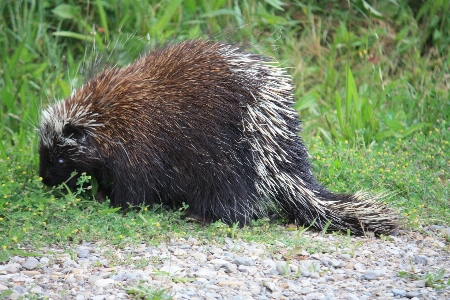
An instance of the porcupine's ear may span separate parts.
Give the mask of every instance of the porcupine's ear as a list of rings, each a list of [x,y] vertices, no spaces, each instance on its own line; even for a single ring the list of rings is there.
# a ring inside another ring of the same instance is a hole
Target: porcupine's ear
[[[67,124],[64,126],[63,133],[63,137],[73,139],[79,142],[81,142],[85,141],[86,137],[86,133],[83,130],[83,129],[72,124]]]

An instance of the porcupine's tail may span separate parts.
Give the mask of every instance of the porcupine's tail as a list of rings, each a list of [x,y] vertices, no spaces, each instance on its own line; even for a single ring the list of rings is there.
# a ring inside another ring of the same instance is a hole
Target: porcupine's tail
[[[312,174],[307,150],[298,134],[301,130],[300,122],[296,113],[292,108],[293,101],[291,79],[284,69],[277,67],[273,64],[261,61],[257,62],[251,61],[251,68],[240,65],[240,70],[252,69],[259,74],[260,82],[259,89],[252,92],[255,102],[247,107],[248,114],[245,120],[245,132],[251,132],[249,138],[253,153],[253,161],[256,167],[257,177],[255,184],[256,190],[265,204],[272,204],[282,208],[297,225],[311,225],[322,230],[330,220],[329,229],[334,230],[345,230],[350,229],[353,234],[364,234],[369,231],[378,234],[385,234],[394,230],[398,225],[398,216],[381,201],[385,195],[370,195],[362,191],[351,195],[333,193],[323,187],[317,182]],[[239,63],[245,65],[245,60],[240,58]]]
[[[345,230],[349,229],[353,234],[364,235],[372,231],[375,235],[384,234],[388,234],[398,227],[399,220],[397,215],[382,202],[385,196],[384,194],[373,195],[361,191],[354,194],[334,194],[327,190],[322,189],[318,190],[305,190],[294,186],[288,197],[283,203],[283,206],[287,206],[287,210],[294,211],[289,216],[295,220],[297,225],[306,224],[312,224],[319,229],[323,229],[327,223],[331,221],[328,228],[332,230]]]

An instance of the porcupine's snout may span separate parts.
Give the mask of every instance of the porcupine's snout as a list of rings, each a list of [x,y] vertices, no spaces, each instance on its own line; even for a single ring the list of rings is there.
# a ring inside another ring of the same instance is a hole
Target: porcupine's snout
[[[70,161],[63,157],[52,157],[48,152],[46,153],[45,149],[41,149],[40,158],[39,175],[42,179],[43,183],[48,186],[56,186],[64,182],[71,188],[75,187],[77,179],[75,175],[72,179],[71,176],[72,172],[76,171],[76,168],[70,166]]]

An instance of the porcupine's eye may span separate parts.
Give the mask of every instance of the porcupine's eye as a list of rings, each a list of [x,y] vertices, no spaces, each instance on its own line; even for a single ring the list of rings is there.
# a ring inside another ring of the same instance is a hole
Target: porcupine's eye
[[[58,158],[57,161],[57,163],[61,165],[65,164],[66,160],[65,162],[65,159],[61,158]]]

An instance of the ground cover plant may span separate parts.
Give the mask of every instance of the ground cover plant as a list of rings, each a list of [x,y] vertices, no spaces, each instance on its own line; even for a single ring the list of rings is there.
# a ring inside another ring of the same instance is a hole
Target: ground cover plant
[[[0,6],[0,233],[0,261],[6,260],[12,255],[25,253],[21,249],[49,244],[77,243],[84,240],[101,240],[108,236],[108,242],[120,246],[145,241],[155,243],[175,237],[194,236],[206,241],[230,237],[264,242],[278,240],[293,246],[300,241],[287,237],[283,240],[283,231],[292,230],[261,219],[246,228],[229,227],[219,222],[206,226],[187,222],[181,218],[183,210],[167,211],[163,208],[145,206],[124,212],[110,208],[108,204],[93,201],[88,176],[82,176],[78,191],[45,188],[38,177],[37,134],[34,127],[38,125],[39,111],[48,103],[68,96],[90,73],[83,62],[96,62],[101,56],[121,65],[131,61],[148,48],[191,38],[210,38],[232,42],[275,59],[288,68],[294,79],[296,106],[304,126],[303,135],[309,148],[319,181],[336,192],[349,192],[361,189],[390,194],[386,199],[405,218],[405,228],[418,228],[422,225],[450,224],[449,191],[450,155],[449,44],[450,19],[447,1],[404,2],[386,1],[373,6],[364,1],[198,1],[190,0],[180,1],[29,1],[1,1]],[[309,245],[311,252],[320,251],[317,245]]]

